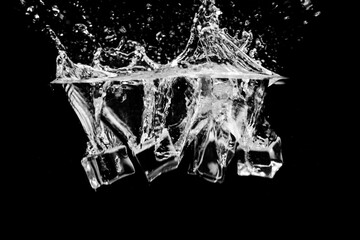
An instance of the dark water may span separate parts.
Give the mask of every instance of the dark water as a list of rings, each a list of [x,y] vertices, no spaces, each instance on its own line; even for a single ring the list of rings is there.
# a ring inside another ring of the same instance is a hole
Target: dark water
[[[141,174],[131,176],[95,192],[89,185],[80,163],[85,147],[86,137],[78,120],[61,89],[54,88],[49,84],[55,76],[57,50],[42,29],[43,23],[32,23],[34,17],[25,14],[26,10],[20,3],[15,8],[8,34],[11,40],[12,53],[8,61],[17,92],[10,96],[11,104],[17,105],[13,122],[19,126],[11,138],[19,153],[15,160],[20,182],[15,189],[20,198],[27,199],[24,211],[39,212],[49,217],[71,211],[80,216],[95,212],[100,213],[120,211],[125,218],[131,219],[135,216],[142,216],[138,222],[147,223],[152,216],[198,216],[199,222],[202,217],[238,216],[258,214],[262,217],[268,217],[277,212],[285,217],[313,215],[313,219],[322,217],[329,210],[323,203],[328,197],[328,191],[331,187],[327,162],[334,157],[329,150],[330,142],[329,134],[330,122],[326,120],[333,117],[333,101],[330,92],[330,86],[338,78],[328,71],[335,65],[330,57],[328,41],[332,29],[325,3],[313,0],[314,9],[306,10],[302,4],[280,1],[222,1],[216,4],[223,10],[222,21],[232,35],[239,29],[252,30],[254,35],[261,34],[266,50],[260,51],[265,66],[289,78],[287,84],[271,88],[266,99],[272,127],[282,137],[284,164],[273,180],[252,177],[240,177],[236,175],[235,166],[229,166],[234,172],[229,171],[222,185],[210,184],[200,179],[186,174],[185,160],[178,170],[163,175],[149,186]],[[74,23],[93,24],[89,28],[99,43],[108,46],[116,45],[122,37],[138,41],[146,46],[149,56],[163,64],[178,54],[185,46],[192,18],[199,4],[192,1],[181,1],[181,7],[174,1],[133,1],[129,2],[113,1],[82,1],[88,19],[83,19],[84,12],[70,2],[52,1],[61,9],[65,9],[64,18],[59,17],[39,10],[46,19],[72,55],[74,61],[88,63],[90,58],[86,51],[96,46],[91,39],[84,39],[82,46],[73,32]],[[115,31],[116,40],[112,40],[105,31]],[[86,50],[80,51],[85,44]]]

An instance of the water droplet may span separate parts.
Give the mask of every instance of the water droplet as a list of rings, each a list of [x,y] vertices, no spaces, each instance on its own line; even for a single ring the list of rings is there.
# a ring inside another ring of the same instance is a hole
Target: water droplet
[[[311,1],[312,0],[302,0],[302,3],[306,10],[307,10],[311,9],[313,5]]]
[[[122,27],[118,30],[122,33],[125,34],[127,31],[125,27],[124,26],[120,26]]]
[[[34,11],[34,6],[29,6],[31,7],[28,7],[25,14],[28,15]]]
[[[175,31],[171,30],[169,32],[169,36],[171,39],[174,35],[175,37]]]
[[[156,37],[155,35],[156,40],[160,42],[166,35],[160,31],[156,34]]]
[[[150,16],[147,18],[147,22],[152,22],[154,20],[154,16]]]
[[[310,3],[311,5],[311,0],[303,0],[301,1],[302,3],[305,7],[309,5]]]
[[[53,14],[55,17],[59,15],[60,11],[57,6],[58,5],[54,5],[52,8]]]
[[[152,5],[151,3],[147,3],[146,5],[146,9],[149,10],[151,9]]]
[[[253,49],[249,51],[249,55],[251,58],[255,58],[255,56],[257,52],[256,48]]]
[[[255,42],[256,48],[264,48],[264,44],[261,38],[259,37],[260,38],[256,38]]]
[[[321,11],[316,11],[318,12],[315,12],[314,16],[317,17],[321,14]]]

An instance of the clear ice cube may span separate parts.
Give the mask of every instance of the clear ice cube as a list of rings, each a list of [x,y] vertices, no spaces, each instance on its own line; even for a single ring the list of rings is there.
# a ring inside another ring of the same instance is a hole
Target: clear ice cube
[[[140,81],[135,84],[112,82],[107,91],[102,111],[103,122],[113,130],[119,139],[127,143],[134,153],[135,160],[139,162],[149,182],[153,180],[162,173],[173,169],[177,167],[179,163],[179,152],[175,149],[172,139],[166,126],[166,113],[170,103],[166,94],[162,93],[169,90],[160,82],[166,80],[155,80],[146,82]]]
[[[146,141],[136,153],[136,157],[145,173],[146,176],[149,182],[153,181],[157,177],[163,173],[174,169],[178,167],[179,162],[178,153],[175,149],[168,132],[165,128],[162,134],[157,138],[153,138]]]
[[[107,185],[112,183],[126,176],[133,174],[135,171],[133,165],[130,160],[125,146],[120,146],[107,150],[101,153],[90,155],[82,159],[81,163],[84,169],[89,180],[90,184],[93,189],[96,189],[102,185]]]
[[[250,148],[246,151],[244,153],[240,159],[239,158],[237,164],[238,170],[238,175],[242,176],[255,175],[253,176],[267,177],[272,178],[282,165],[283,160],[281,150],[281,141],[279,137],[277,137],[276,140],[267,145],[263,146],[259,145],[260,146],[255,146]]]

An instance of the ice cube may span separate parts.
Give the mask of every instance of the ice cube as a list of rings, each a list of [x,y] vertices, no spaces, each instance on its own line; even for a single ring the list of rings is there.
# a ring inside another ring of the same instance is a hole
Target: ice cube
[[[96,189],[102,185],[107,185],[112,183],[126,176],[133,174],[135,171],[134,167],[128,156],[127,151],[125,146],[119,146],[114,148],[107,150],[103,153],[88,156],[82,159],[81,163],[86,173],[92,188]]]
[[[277,139],[267,146],[256,146],[252,147],[247,151],[245,151],[243,156],[238,161],[238,175],[242,176],[246,176],[251,175],[272,178],[282,165],[283,162],[281,150],[281,141],[279,136]]]
[[[145,173],[146,176],[149,182],[153,181],[157,177],[166,172],[174,169],[178,167],[179,163],[178,153],[175,149],[173,145],[167,129],[164,129],[162,133],[158,139],[153,138],[140,145],[139,149],[136,152],[136,157]]]

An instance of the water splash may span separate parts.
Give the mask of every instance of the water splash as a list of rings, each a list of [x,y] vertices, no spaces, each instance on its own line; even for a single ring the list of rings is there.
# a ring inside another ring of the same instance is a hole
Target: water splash
[[[147,178],[150,182],[163,173],[177,168],[186,151],[194,158],[189,167],[189,173],[199,175],[212,182],[223,182],[228,164],[232,161],[237,161],[239,175],[253,175],[271,178],[282,165],[281,140],[271,129],[262,111],[267,88],[283,77],[263,66],[261,60],[257,59],[266,45],[260,35],[255,38],[251,30],[238,31],[233,38],[226,28],[220,28],[220,17],[222,13],[213,0],[203,0],[192,22],[189,39],[184,49],[175,59],[164,64],[153,61],[147,54],[146,45],[128,39],[123,36],[119,42],[119,35],[129,33],[123,25],[118,32],[113,27],[105,26],[102,37],[91,32],[95,26],[79,2],[73,3],[81,10],[84,23],[74,24],[73,33],[82,36],[82,41],[77,42],[81,56],[87,53],[88,57],[80,58],[83,63],[74,63],[73,58],[68,56],[69,49],[66,49],[50,27],[45,28],[55,43],[58,50],[56,79],[52,83],[63,84],[70,102],[78,116],[89,139],[87,155],[81,162],[94,189],[104,184],[109,184],[123,177],[134,173],[133,162],[139,162]],[[64,19],[64,13],[55,5],[50,8],[55,19]],[[168,36],[160,31],[154,37],[160,44]],[[26,11],[37,19],[34,6],[29,6]],[[302,1],[304,7],[308,10],[311,1]],[[251,21],[245,20],[244,27],[251,26]],[[146,11],[153,8],[153,4],[146,4]],[[116,19],[116,15],[112,11],[111,19]],[[147,22],[154,21],[148,17]],[[172,30],[171,35],[177,35]]]
[[[192,21],[188,16],[193,14],[199,6],[200,1],[191,2],[169,2],[160,5],[157,1],[151,1],[146,5],[133,6],[125,2],[110,1],[101,5],[95,2],[83,1],[82,0],[67,2],[54,0],[50,2],[41,3],[37,1],[23,1],[24,11],[28,8],[33,8],[32,12],[28,14],[30,25],[34,30],[41,29],[46,25],[50,25],[67,47],[67,53],[74,62],[91,64],[92,57],[99,44],[103,48],[111,47],[115,48],[119,41],[131,39],[141,43],[145,48],[150,58],[162,64],[166,64],[179,55],[185,46]],[[254,56],[264,67],[276,72],[284,72],[283,68],[286,58],[281,59],[281,52],[287,52],[301,44],[304,30],[310,27],[320,14],[318,1],[284,1],[274,0],[255,3],[249,0],[240,1],[225,1],[216,3],[224,12],[220,18],[227,28],[230,35],[241,40],[243,32],[251,32],[254,40],[248,42],[248,51],[256,49]],[[95,36],[97,43],[93,46],[80,34],[75,34],[72,30],[77,23],[86,25],[89,32]],[[256,46],[256,39],[261,39],[263,47]],[[162,40],[158,41],[156,35],[159,31]],[[39,20],[34,19],[34,14],[39,14]],[[85,45],[87,50],[80,51]],[[32,23],[33,19],[37,24]],[[304,24],[305,20],[308,24]]]

